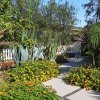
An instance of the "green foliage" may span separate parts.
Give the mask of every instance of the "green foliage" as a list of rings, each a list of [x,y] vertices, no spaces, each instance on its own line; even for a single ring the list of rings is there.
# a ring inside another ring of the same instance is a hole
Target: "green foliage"
[[[76,20],[75,15],[75,8],[67,2],[67,1],[62,4],[58,3],[54,0],[50,0],[46,6],[42,1],[43,0],[22,0],[24,1],[18,0],[3,0],[2,2],[1,0],[0,7],[1,7],[0,14],[1,14],[0,19],[1,23],[0,24],[1,28],[7,28],[9,30],[9,34],[5,34],[8,36],[5,39],[9,41],[14,41],[18,42],[22,44],[22,38],[23,34],[28,35],[26,36],[30,38],[31,34],[35,31],[38,35],[39,38],[39,36],[41,37],[41,33],[45,34],[44,31],[46,31],[50,30],[50,33],[52,32],[54,38],[58,38],[54,36],[59,33],[59,34],[63,37],[58,39],[60,39],[59,42],[66,40],[67,39],[61,39],[67,37],[67,33],[69,33],[72,27]],[[47,32],[48,34],[49,34],[49,32]],[[1,13],[4,12],[6,13]],[[47,36],[48,37],[49,35],[47,35]],[[39,32],[40,34],[38,34]],[[35,38],[37,38],[36,36]],[[51,38],[53,38],[52,36]]]
[[[29,56],[30,57],[28,57],[31,62],[32,58],[33,45],[43,44],[44,46],[45,47],[50,48],[48,52],[49,56],[48,54],[47,60],[49,58],[50,60],[55,58],[56,57],[55,52],[57,51],[57,47],[60,45],[66,44],[70,41],[69,36],[70,31],[76,20],[75,13],[75,8],[67,2],[67,1],[62,4],[63,3],[58,3],[54,0],[49,0],[49,1],[46,5],[41,1],[43,0],[4,0],[0,1],[0,29],[8,29],[9,32],[7,32],[2,40],[9,41],[14,41],[18,43],[18,44],[28,48]],[[18,48],[20,46],[17,46],[17,50]],[[3,12],[5,13],[2,13]]]
[[[93,60],[93,64],[97,66],[99,66],[96,62],[96,60],[100,60],[95,58],[98,58],[99,53],[100,55],[100,49],[99,51],[100,45],[100,31],[99,26],[100,28],[100,23],[95,23],[97,24],[89,25],[88,26],[84,28],[83,33],[80,39],[82,43],[82,52],[87,55],[91,56]]]
[[[50,79],[51,78],[57,76],[59,73],[58,66],[55,62],[51,61],[53,62],[47,61],[34,61],[36,62],[33,62],[29,63],[31,62],[22,63],[20,67],[18,66],[16,66],[16,67],[9,70],[5,72],[6,77],[4,82],[0,83],[0,100],[15,100],[13,99],[20,100],[61,100],[61,99],[51,87],[46,87],[40,84],[43,82]]]
[[[46,88],[45,86],[41,85],[35,85],[32,81],[28,81],[26,82],[18,82],[10,84],[4,84],[0,85],[2,88],[0,88],[0,100],[60,100],[62,99],[58,96],[57,96],[55,91],[51,88]]]
[[[67,57],[64,55],[57,55],[56,60],[55,58],[56,63],[61,64],[68,62],[67,61]]]
[[[46,37],[46,41],[47,39],[49,40],[50,38],[55,40],[57,44],[58,43],[60,45],[67,44],[67,43],[69,40],[69,35],[71,31],[71,29],[74,24],[76,20],[75,15],[75,6],[74,8],[71,4],[70,6],[69,3],[67,1],[62,4],[63,3],[56,3],[56,1],[54,0],[50,0],[47,5],[43,5],[42,7],[42,11],[41,12],[43,13],[43,17],[47,20],[45,20],[46,22],[46,26],[44,31],[44,35],[48,36]],[[47,34],[49,35],[46,35]]]
[[[86,88],[87,90],[91,90],[92,89],[98,91],[100,91],[100,71],[96,69],[93,69],[88,66],[88,68],[79,67],[71,69],[66,76],[66,77],[65,81],[70,84],[73,85],[80,86]]]
[[[86,9],[86,17],[90,17],[89,18],[88,20],[89,24],[97,22],[99,22],[100,18],[100,9],[99,4],[100,6],[100,1],[98,0],[88,0],[88,3],[84,4],[84,8]]]
[[[58,45],[54,39],[52,39],[49,41],[50,42],[46,44],[46,48],[44,50],[44,58],[48,60],[54,60],[56,57],[56,53],[58,49]]]
[[[89,31],[89,40],[93,48],[96,49],[100,47],[100,23],[96,23],[96,24],[91,25]]]
[[[22,63],[20,67],[18,66],[15,67],[17,68],[14,68],[8,71],[9,79],[8,77],[9,82],[13,82],[18,80],[27,81],[27,80],[30,81],[32,80],[33,82],[40,83],[50,79],[53,77],[57,76],[59,73],[58,67],[56,63],[55,62],[47,61],[37,61],[30,63],[31,62]]]

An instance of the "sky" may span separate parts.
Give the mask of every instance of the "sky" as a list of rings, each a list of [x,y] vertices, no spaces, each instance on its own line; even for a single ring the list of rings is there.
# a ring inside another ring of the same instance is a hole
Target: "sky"
[[[81,6],[84,4],[88,2],[88,0],[68,0],[69,3],[74,5],[77,9],[78,10],[76,14],[79,21],[78,23],[77,21],[77,26],[81,26],[82,27],[86,25],[85,18],[85,9]]]
[[[80,27],[84,27],[86,25],[85,18],[85,9],[81,6],[84,4],[88,2],[89,0],[66,0],[70,3],[70,4],[74,5],[77,10],[76,17],[77,15],[78,21],[76,26]],[[62,2],[67,1],[65,0],[61,0]],[[46,2],[48,2],[48,0],[43,0]],[[58,2],[60,0],[55,0]]]

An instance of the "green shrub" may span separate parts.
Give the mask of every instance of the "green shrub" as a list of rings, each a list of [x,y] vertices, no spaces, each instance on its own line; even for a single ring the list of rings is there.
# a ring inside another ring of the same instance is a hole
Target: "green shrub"
[[[13,82],[18,80],[27,81],[31,81],[31,80],[35,82],[40,83],[47,80],[51,79],[53,77],[57,76],[59,73],[58,65],[54,62],[52,61],[37,61],[30,63],[31,62],[22,63],[21,66],[22,67],[16,66],[17,67],[9,70],[8,69],[8,73],[7,71],[9,78],[7,79],[9,82]]]
[[[66,76],[66,77],[65,81],[70,84],[73,85],[80,86],[87,89],[87,90],[91,90],[92,89],[98,91],[100,91],[100,71],[96,69],[90,68],[76,67],[78,68],[74,68],[70,70]]]
[[[56,95],[56,93],[52,88],[48,87],[48,88],[42,85],[34,85],[34,83],[30,81],[26,82],[17,82],[10,84],[5,84],[1,85],[0,92],[0,100],[61,100],[61,99],[60,97]]]
[[[57,55],[56,59],[55,60],[57,64],[60,64],[68,62],[67,61],[67,57],[64,55]]]

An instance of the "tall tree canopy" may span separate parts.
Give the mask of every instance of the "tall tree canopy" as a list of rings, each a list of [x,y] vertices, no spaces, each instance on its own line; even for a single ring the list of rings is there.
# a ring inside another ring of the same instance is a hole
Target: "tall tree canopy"
[[[50,53],[55,50],[50,50],[54,48],[54,45],[57,49],[57,45],[62,45],[68,43],[69,39],[69,34],[71,30],[71,29],[75,23],[76,19],[75,12],[75,7],[74,7],[67,2],[61,3],[61,4],[56,2],[56,0],[49,0],[49,1],[46,5],[41,1],[43,0],[4,0],[0,1],[0,29],[7,29],[8,31],[8,33],[6,33],[3,39],[3,40],[8,41],[14,41],[21,45],[30,49],[33,48],[33,45],[41,43],[47,47],[48,48],[49,48]]]
[[[90,21],[95,22],[99,22],[100,20],[100,0],[89,0],[89,2],[85,4],[84,3],[84,7],[86,10],[86,14],[87,18],[88,16],[92,16],[92,20],[91,17],[90,17]]]
[[[50,0],[47,5],[43,4],[42,0],[4,0],[0,1],[0,29],[5,28],[9,29],[9,39],[16,41],[20,41],[22,36],[22,35],[27,33],[28,35],[32,33],[34,31],[38,32],[37,33],[41,32],[41,33],[45,32],[42,30],[52,30],[55,34],[55,32],[64,34],[64,32],[67,33],[69,33],[68,32],[74,24],[76,19],[75,12],[75,8],[71,5],[69,5],[67,1],[65,3],[61,4],[56,3],[56,1],[54,0]]]

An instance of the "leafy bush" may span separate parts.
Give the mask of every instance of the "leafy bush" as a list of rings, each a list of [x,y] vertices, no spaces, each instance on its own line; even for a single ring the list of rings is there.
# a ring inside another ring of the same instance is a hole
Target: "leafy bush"
[[[35,82],[40,83],[47,80],[51,79],[53,77],[57,76],[59,73],[58,65],[54,62],[52,61],[53,62],[49,61],[37,61],[30,63],[31,62],[22,63],[21,66],[22,67],[16,66],[17,67],[9,70],[7,71],[9,72],[7,72],[9,76],[8,80],[10,81],[8,82],[13,82],[18,80],[27,81],[31,81],[31,80]]]
[[[46,88],[45,86],[41,85],[34,85],[34,83],[30,81],[26,81],[28,82],[17,82],[10,84],[5,84],[1,85],[0,92],[0,100],[60,100],[62,99],[58,96],[57,96],[55,91],[51,88],[50,87]]]
[[[55,60],[57,64],[60,64],[68,62],[67,61],[67,57],[64,55],[57,55],[56,59]]]
[[[81,86],[82,87],[88,89],[86,90],[91,90],[92,89],[98,91],[100,91],[100,71],[96,69],[89,68],[77,67],[78,68],[74,68],[70,70],[66,76],[66,77],[65,81],[70,84],[73,85]]]

